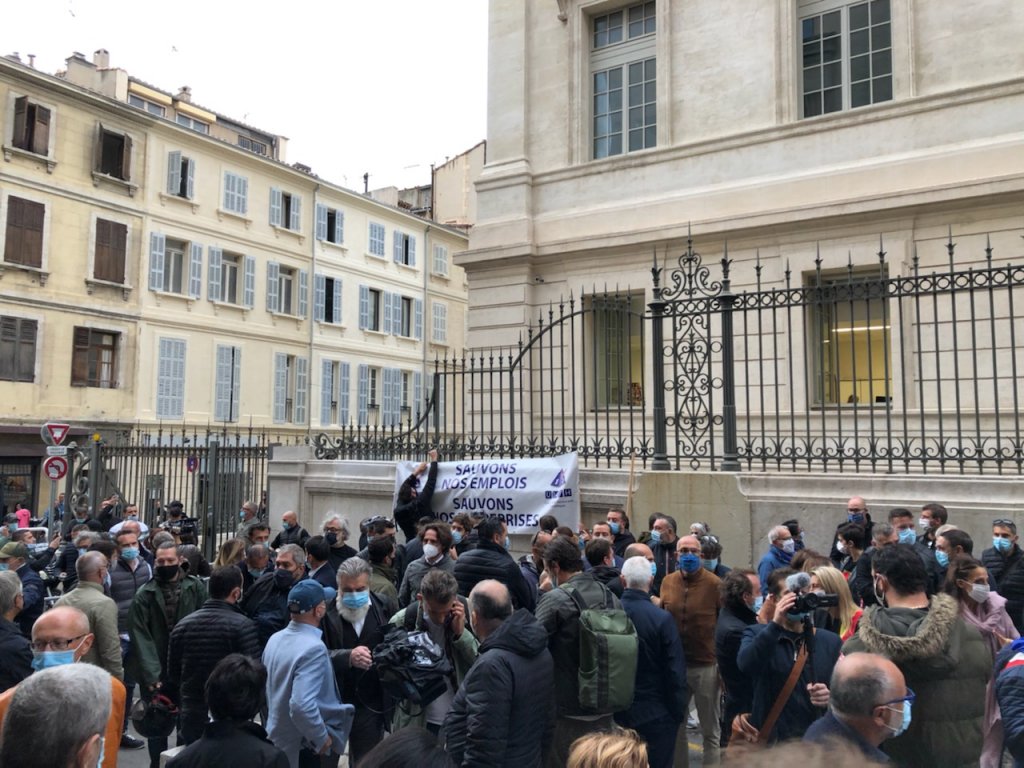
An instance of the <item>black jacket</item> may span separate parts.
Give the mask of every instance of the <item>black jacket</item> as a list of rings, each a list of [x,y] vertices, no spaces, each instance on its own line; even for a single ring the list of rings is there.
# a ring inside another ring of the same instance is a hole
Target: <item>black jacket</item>
[[[994,688],[1002,719],[1004,731],[1004,745],[1016,761],[1015,765],[1024,764],[1024,664],[1021,664],[1021,647],[1024,643],[1019,640],[1002,648],[995,659],[995,671]]]
[[[990,586],[1007,600],[1006,610],[1018,631],[1024,635],[1024,554],[1019,546],[1015,545],[1006,556],[993,548],[984,550],[981,559],[988,572]]]
[[[261,651],[255,624],[234,605],[222,600],[211,598],[198,610],[184,617],[174,627],[169,638],[167,667],[164,682],[170,696],[181,704],[184,709],[206,711],[204,689],[206,681],[216,665],[229,654],[238,653],[258,659]]]
[[[33,658],[28,639],[22,634],[19,625],[0,616],[0,693],[15,686],[32,673],[31,663]]]
[[[133,600],[139,589],[152,579],[153,575],[152,569],[148,563],[143,562],[140,555],[139,561],[135,571],[131,570],[126,561],[120,558],[116,560],[110,570],[111,584],[109,589],[110,597],[117,603],[118,613],[118,633],[125,633],[129,632],[128,614]]]
[[[871,574],[871,560],[876,551],[876,547],[870,547],[864,551],[857,562],[849,579],[849,585],[853,600],[857,604],[866,607],[877,604],[874,592],[874,583]]]
[[[360,709],[371,708],[379,713],[390,709],[391,703],[381,686],[376,667],[372,666],[367,671],[350,666],[351,649],[364,645],[372,650],[382,642],[389,627],[388,623],[394,608],[393,604],[378,594],[370,592],[371,603],[360,634],[356,635],[353,625],[341,617],[334,601],[328,602],[327,611],[321,625],[325,644],[331,652],[331,659],[342,700]]]
[[[306,541],[310,538],[310,535],[303,527],[297,526],[287,530],[282,529],[275,537],[269,546],[275,550],[286,544],[295,544],[301,547],[305,546]]]
[[[639,645],[636,680],[632,705],[628,711],[617,716],[617,720],[624,726],[635,727],[657,720],[668,718],[678,723],[684,721],[688,696],[685,659],[679,634],[671,614],[651,603],[649,595],[645,592],[627,588],[622,595],[622,607],[632,621],[638,635]]]
[[[346,544],[339,547],[331,547],[329,551],[328,561],[331,569],[335,574],[343,562],[351,557],[356,556],[357,550]]]
[[[614,567],[603,565],[591,568],[590,572],[597,580],[603,584],[618,597],[622,598],[623,592],[623,588],[620,570]]]
[[[844,521],[837,525],[835,533],[833,537],[833,541],[829,556],[832,563],[837,569],[841,569],[842,563],[846,556],[837,549],[839,529],[846,525],[849,521]],[[871,542],[873,533],[873,522],[869,513],[865,513],[865,521],[859,525],[864,526],[865,533],[865,537],[864,541],[865,545]]]
[[[718,617],[715,633],[715,651],[720,673],[726,690],[725,716],[727,721],[737,714],[751,711],[754,689],[753,678],[742,673],[739,668],[738,657],[744,632],[746,628],[757,623],[757,618],[753,610],[745,606],[735,608],[723,604]]]
[[[294,583],[283,589],[277,586],[274,571],[270,571],[259,578],[244,596],[239,606],[240,610],[255,623],[259,639],[260,655],[271,635],[287,626],[290,620],[290,615],[287,608],[287,596]]]
[[[504,622],[480,645],[478,658],[458,689],[444,725],[445,747],[456,765],[467,767],[486,766],[516,768],[539,768],[554,725],[554,664],[549,650],[547,632],[528,611],[520,609]]]
[[[624,558],[624,554],[627,547],[635,542],[635,538],[632,533],[627,530],[620,530],[620,533],[614,535],[613,542],[613,549],[616,556]]]
[[[394,510],[394,518],[396,523],[401,529],[408,542],[417,537],[417,522],[424,517],[436,518],[431,506],[433,493],[435,487],[438,465],[436,461],[430,463],[426,481],[423,487],[408,501],[398,503]],[[403,490],[415,486],[418,482],[418,475],[412,474],[404,481],[398,496],[402,496]]]
[[[23,610],[16,618],[16,622],[20,627],[23,634],[26,638],[31,638],[33,624],[43,613],[46,593],[46,589],[42,580],[36,572],[31,570],[27,562],[18,568],[16,572],[21,581],[24,604]]]
[[[660,596],[660,587],[665,576],[676,571],[677,567],[677,560],[676,547],[678,539],[674,539],[672,543],[660,542],[656,544],[648,543],[655,559],[656,567],[656,573],[651,590],[651,594]]]
[[[518,565],[505,548],[491,541],[480,540],[475,549],[467,552],[456,561],[454,574],[459,586],[459,595],[468,596],[475,585],[486,579],[494,579],[504,584],[509,590],[515,608],[525,608],[532,612],[535,607],[535,599]]]
[[[237,723],[230,721],[217,721],[206,724],[203,736],[168,761],[167,768],[212,768],[216,766],[243,765],[249,768],[289,768],[290,764],[286,754],[270,742],[264,729],[253,722]]]

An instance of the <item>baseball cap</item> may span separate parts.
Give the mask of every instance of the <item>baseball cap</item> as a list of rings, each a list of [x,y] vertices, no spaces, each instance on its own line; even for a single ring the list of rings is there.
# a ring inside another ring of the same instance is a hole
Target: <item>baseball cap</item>
[[[337,594],[336,590],[330,587],[325,587],[315,580],[304,579],[291,588],[288,595],[288,608],[291,613],[304,613],[310,611],[322,602],[329,602],[334,600]]]
[[[12,557],[26,559],[30,556],[28,548],[24,543],[20,542],[9,541],[0,548],[0,559],[5,560]]]

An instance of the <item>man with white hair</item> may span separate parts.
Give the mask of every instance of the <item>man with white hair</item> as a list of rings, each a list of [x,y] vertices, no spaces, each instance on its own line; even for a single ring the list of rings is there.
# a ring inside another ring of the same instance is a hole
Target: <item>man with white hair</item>
[[[356,555],[356,550],[347,544],[350,534],[348,523],[341,515],[335,512],[329,512],[324,519],[322,528],[324,537],[330,548],[328,560],[331,570],[335,572],[345,560]]]
[[[768,597],[768,577],[775,569],[788,567],[795,551],[795,542],[789,528],[783,525],[777,525],[771,529],[768,536],[769,546],[768,550],[761,559],[757,567],[758,574],[761,584],[762,597]]]
[[[688,698],[686,668],[681,639],[671,614],[653,604],[650,599],[650,590],[654,577],[650,562],[643,556],[632,556],[624,562],[621,577],[624,589],[621,599],[623,608],[634,624],[639,640],[639,651],[633,702],[630,708],[616,717],[620,724],[636,730],[647,744],[649,764],[653,768],[671,768],[673,761],[678,729],[685,718]]]
[[[107,748],[105,733],[112,709],[112,700],[108,674],[101,669],[87,664],[72,664],[38,672],[18,686],[7,709],[3,738],[0,742],[0,764],[8,768],[88,768],[106,764],[106,755],[112,755],[116,764],[116,743]]]

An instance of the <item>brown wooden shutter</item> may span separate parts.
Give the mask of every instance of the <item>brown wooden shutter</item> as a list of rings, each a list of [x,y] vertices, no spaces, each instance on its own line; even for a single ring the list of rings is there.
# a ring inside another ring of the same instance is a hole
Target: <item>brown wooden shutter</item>
[[[75,327],[73,338],[73,349],[71,379],[71,384],[75,386],[88,386],[88,362],[90,335],[90,330],[86,328]]]
[[[40,155],[48,155],[49,132],[51,119],[50,109],[35,104],[35,119],[32,137],[32,144],[31,151]]]
[[[15,99],[15,112],[12,142],[15,147],[26,150],[31,149],[27,146],[28,120],[28,98],[24,96]]]
[[[43,234],[45,215],[45,206],[40,203],[29,201],[22,201],[23,208],[22,248],[27,260],[22,263],[38,268],[42,268]]]
[[[131,161],[132,139],[127,134],[123,136],[123,142],[121,166],[121,174],[120,178],[127,181],[131,178]]]

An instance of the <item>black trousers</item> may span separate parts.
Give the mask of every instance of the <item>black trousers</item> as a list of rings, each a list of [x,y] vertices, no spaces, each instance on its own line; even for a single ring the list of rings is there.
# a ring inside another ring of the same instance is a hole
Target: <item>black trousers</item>
[[[349,757],[350,765],[357,765],[362,757],[382,741],[384,734],[385,722],[383,714],[377,714],[364,707],[356,705],[352,728],[349,738]]]

